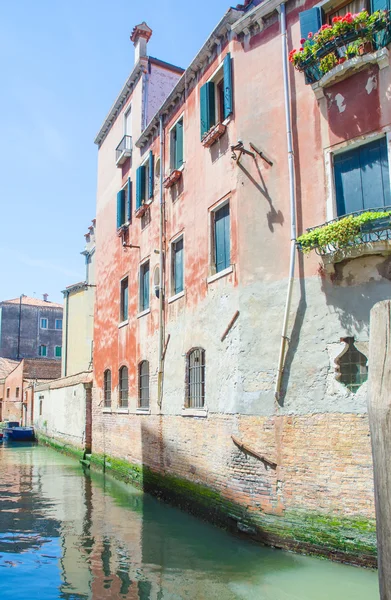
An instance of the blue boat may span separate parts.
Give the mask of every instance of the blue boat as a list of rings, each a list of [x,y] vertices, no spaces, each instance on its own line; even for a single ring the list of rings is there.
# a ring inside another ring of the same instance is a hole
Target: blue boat
[[[34,427],[20,427],[18,422],[15,427],[15,424],[10,422],[3,430],[4,435],[4,439],[8,441],[32,441],[35,439],[34,432]]]

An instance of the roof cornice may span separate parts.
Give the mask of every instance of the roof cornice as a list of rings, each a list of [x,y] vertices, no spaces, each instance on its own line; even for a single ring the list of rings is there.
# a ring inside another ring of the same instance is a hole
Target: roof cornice
[[[118,114],[132,92],[142,73],[146,73],[148,70],[148,57],[141,57],[135,66],[121,90],[110,110],[105,120],[94,141],[95,144],[99,145],[103,142]]]
[[[230,8],[212,32],[189,66],[178,81],[169,95],[140,136],[135,145],[140,148],[144,146],[148,141],[159,129],[159,121],[160,117],[166,115],[171,107],[175,105],[185,89],[186,84],[189,84],[196,76],[199,71],[204,68],[212,54],[214,49],[225,35],[231,31],[233,25],[244,12],[233,8]]]
[[[231,26],[232,31],[237,34],[243,33],[248,34],[254,25],[258,25],[262,30],[263,26],[263,18],[271,14],[282,4],[286,3],[288,0],[266,0],[247,12]]]

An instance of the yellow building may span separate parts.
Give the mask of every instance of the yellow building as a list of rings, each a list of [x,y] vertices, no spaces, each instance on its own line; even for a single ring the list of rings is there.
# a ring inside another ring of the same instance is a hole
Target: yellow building
[[[69,286],[63,291],[64,297],[64,313],[62,367],[62,378],[79,373],[92,370],[93,350],[93,330],[95,290],[95,220],[93,220],[86,237],[86,246],[82,253],[85,257],[86,269],[86,280]]]

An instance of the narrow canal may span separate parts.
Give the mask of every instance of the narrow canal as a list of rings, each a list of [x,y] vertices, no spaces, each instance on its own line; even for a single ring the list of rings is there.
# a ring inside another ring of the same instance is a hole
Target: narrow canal
[[[99,474],[92,473],[84,474],[78,462],[47,448],[35,446],[11,447],[3,445],[0,449],[0,596],[1,600],[112,599],[151,600],[253,600],[379,600],[376,572],[266,548],[233,537],[180,511],[167,506],[136,489]]]

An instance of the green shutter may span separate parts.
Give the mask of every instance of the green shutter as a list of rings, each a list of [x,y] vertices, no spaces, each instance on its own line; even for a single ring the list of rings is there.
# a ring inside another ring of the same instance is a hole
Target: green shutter
[[[183,281],[183,238],[174,244],[174,292],[175,294],[179,293],[184,290]]]
[[[320,7],[315,7],[308,10],[299,13],[300,24],[301,34],[301,38],[307,39],[310,32],[314,34],[319,30],[322,24],[322,12]]]
[[[136,210],[138,210],[142,205],[145,198],[145,166],[140,166],[136,171]]]
[[[370,6],[371,8],[371,13],[372,13],[379,10],[389,10],[390,8],[390,0],[371,0]]]
[[[125,190],[120,190],[117,194],[117,228],[119,228],[124,224],[125,220]]]
[[[213,82],[208,82],[202,86],[200,90],[200,109],[201,131],[201,140],[204,135],[215,123],[215,86]]]
[[[127,193],[127,218],[128,222],[131,222],[132,210],[132,183],[130,178],[128,178]]]
[[[230,223],[229,204],[226,204],[215,213],[215,264],[217,273],[229,267],[230,265]]]
[[[176,125],[175,148],[175,170],[181,167],[183,163],[183,120],[180,120]]]
[[[154,157],[151,149],[149,156],[149,163],[148,184],[148,197],[149,199],[153,197],[154,189]]]
[[[224,116],[225,120],[233,111],[233,105],[232,82],[232,65],[231,56],[229,52],[225,58],[223,63],[224,79]]]

